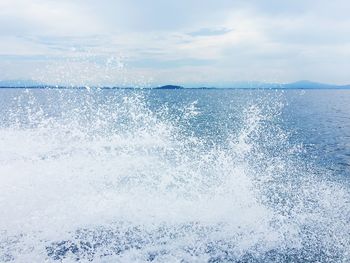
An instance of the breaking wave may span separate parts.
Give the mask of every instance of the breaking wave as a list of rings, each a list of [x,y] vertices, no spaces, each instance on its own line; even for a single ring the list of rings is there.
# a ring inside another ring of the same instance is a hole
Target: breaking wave
[[[195,130],[191,124],[200,118],[208,120],[197,101],[193,101],[174,112],[166,102],[156,109],[149,104],[150,93],[159,91],[109,91],[93,90],[58,90],[22,91],[13,98],[2,114],[0,132],[0,261],[8,262],[90,262],[281,262],[350,262],[350,192],[348,187],[332,180],[325,170],[305,158],[302,144],[292,143],[287,132],[281,124],[282,98],[251,101],[242,107],[236,127],[231,129],[222,122],[220,128],[225,136],[219,140]]]

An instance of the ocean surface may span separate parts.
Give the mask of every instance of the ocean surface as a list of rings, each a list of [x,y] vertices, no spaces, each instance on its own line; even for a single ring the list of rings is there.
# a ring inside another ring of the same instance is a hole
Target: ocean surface
[[[350,262],[350,90],[141,90],[71,89],[0,89],[0,262],[242,262]]]

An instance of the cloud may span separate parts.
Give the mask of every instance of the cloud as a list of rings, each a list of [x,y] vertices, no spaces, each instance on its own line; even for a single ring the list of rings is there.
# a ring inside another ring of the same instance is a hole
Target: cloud
[[[128,64],[131,67],[142,68],[163,69],[167,69],[184,67],[188,67],[205,66],[215,64],[215,60],[205,59],[194,59],[189,58],[187,59],[178,59],[170,60],[148,59],[143,59],[139,60],[129,61]]]
[[[347,71],[350,67],[350,19],[347,13],[350,7],[350,3],[345,0],[335,0],[331,2],[324,0],[299,0],[291,1],[267,0],[220,0],[216,1],[202,0],[185,0],[171,1],[155,0],[145,1],[103,0],[99,1],[89,0],[62,1],[44,0],[1,0],[0,5],[0,68],[3,76],[7,78],[33,78],[46,76],[46,82],[52,82],[64,79],[69,83],[87,82],[99,84],[129,81],[135,83],[138,78],[159,83],[168,79],[174,82],[217,82],[241,80],[260,80],[286,82],[301,79],[340,83],[350,82]],[[112,70],[103,68],[109,58],[116,58],[125,65],[125,69]],[[55,77],[55,66],[58,70],[60,77]],[[81,72],[87,77],[78,77]],[[109,76],[103,79],[103,73]],[[125,79],[119,74],[125,74]]]
[[[187,34],[194,37],[199,36],[214,36],[223,35],[232,31],[232,29],[222,28],[202,28],[202,29],[192,32],[191,32]]]
[[[29,1],[23,0],[2,0],[0,4],[0,29],[1,35],[27,35],[40,34],[57,36],[74,34],[75,35],[84,35],[100,31],[102,28],[99,24],[93,13],[79,5],[72,1],[55,1],[33,0]]]

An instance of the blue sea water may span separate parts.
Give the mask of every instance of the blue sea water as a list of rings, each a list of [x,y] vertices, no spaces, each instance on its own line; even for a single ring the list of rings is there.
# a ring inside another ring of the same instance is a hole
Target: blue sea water
[[[172,90],[46,89],[0,89],[0,262],[282,262],[350,262],[350,90],[264,90],[194,89]]]

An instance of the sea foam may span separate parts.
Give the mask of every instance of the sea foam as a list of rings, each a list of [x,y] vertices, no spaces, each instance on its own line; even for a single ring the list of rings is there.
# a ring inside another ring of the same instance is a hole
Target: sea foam
[[[205,117],[196,100],[178,110],[178,115],[173,115],[166,104],[157,110],[152,109],[147,99],[149,92],[112,91],[105,95],[105,90],[60,90],[24,91],[13,97],[10,104],[3,113],[0,134],[0,261],[29,262],[59,261],[63,262],[86,261],[103,262],[228,262],[307,262],[345,262],[350,260],[349,189],[330,179],[325,170],[302,158],[303,145],[290,142],[288,132],[281,127],[280,113],[283,107],[280,98],[254,101],[244,106],[237,129],[227,131],[223,142],[210,141],[189,129],[191,120]]]

